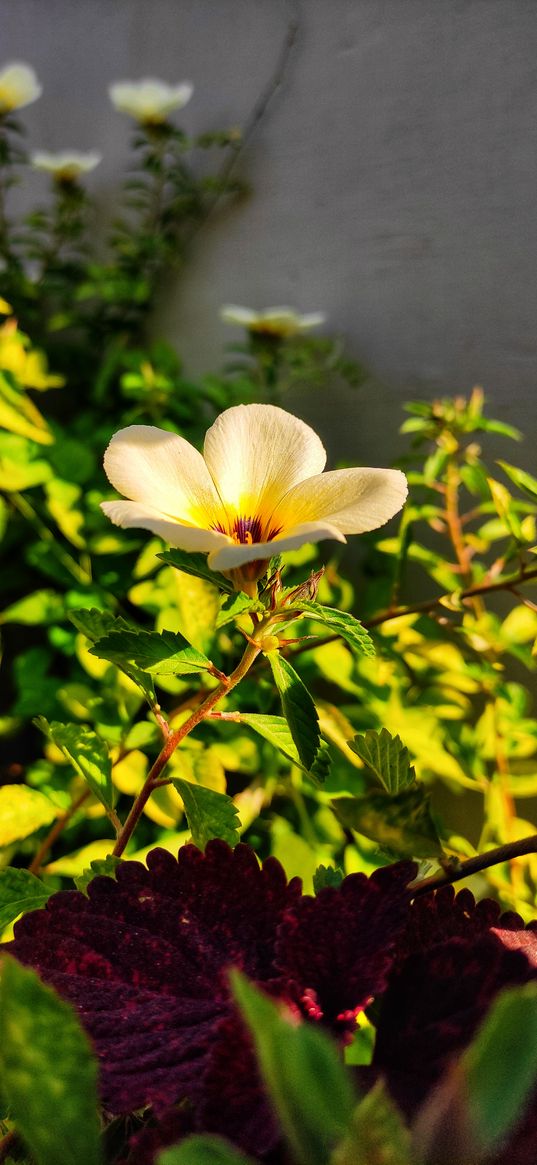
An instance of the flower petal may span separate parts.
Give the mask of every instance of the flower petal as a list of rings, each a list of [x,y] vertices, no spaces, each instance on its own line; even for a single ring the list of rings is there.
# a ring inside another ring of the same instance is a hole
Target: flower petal
[[[223,520],[222,508],[214,485],[201,454],[181,436],[150,426],[134,425],[118,431],[113,437],[105,453],[104,467],[111,484],[122,494],[131,500],[158,512],[161,517],[185,522],[204,528]]]
[[[225,305],[221,308],[220,317],[226,323],[248,327],[259,319],[259,314],[251,309],[235,305]]]
[[[284,551],[296,549],[308,543],[329,539],[335,539],[343,543],[347,540],[337,527],[325,522],[309,522],[290,528],[269,542],[246,544],[235,544],[230,542],[212,550],[207,561],[211,570],[226,571],[250,562],[268,559]]]
[[[127,501],[103,502],[100,507],[106,515],[114,524],[124,528],[140,528],[148,530],[165,540],[170,546],[191,552],[207,553],[227,546],[230,541],[227,536],[211,530],[185,525],[162,514],[158,511],[140,503]]]
[[[379,528],[402,508],[407,495],[407,485],[405,475],[398,470],[369,468],[350,468],[321,474],[299,483],[289,490],[272,515],[272,524],[283,528],[313,521],[331,522],[342,534],[356,534]]]
[[[314,474],[321,474],[326,461],[326,452],[317,434],[301,420],[273,405],[253,404],[233,407],[221,414],[207,432],[204,447],[204,458],[223,502],[232,512],[246,518],[258,515],[267,526],[273,511],[278,503],[293,486]]]

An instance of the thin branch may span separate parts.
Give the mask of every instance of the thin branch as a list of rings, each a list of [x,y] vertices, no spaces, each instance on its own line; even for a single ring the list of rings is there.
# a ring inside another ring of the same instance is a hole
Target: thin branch
[[[262,650],[260,644],[253,641],[248,643],[240,662],[229,677],[225,677],[220,684],[203,699],[187,720],[175,731],[170,732],[164,745],[153,765],[140,792],[134,802],[117,839],[113,852],[113,856],[121,856],[154,789],[170,782],[166,778],[162,779],[161,774],[175,750],[182,740],[210,714],[214,706],[240,682]]]
[[[38,875],[41,869],[44,859],[52,847],[54,843],[64,830],[78,810],[91,794],[90,788],[85,788],[78,798],[74,801],[70,807],[55,823],[40,845],[28,869],[33,875]]]
[[[16,1130],[12,1130],[4,1136],[0,1142],[0,1162],[5,1162],[16,1147],[18,1143],[18,1134]]]
[[[445,608],[445,600],[450,597],[448,592],[441,595],[413,604],[403,605],[385,610],[368,620],[363,620],[363,626],[367,629],[371,629],[403,616],[411,614],[431,614],[438,609]],[[522,569],[518,573],[495,582],[483,583],[455,592],[457,599],[461,601],[470,600],[476,596],[499,591],[511,591],[519,584],[537,578],[537,568]],[[293,658],[307,650],[313,649],[335,641],[341,637],[337,635],[329,635],[318,639],[312,644],[304,644],[300,646],[292,653]]]
[[[441,872],[410,884],[408,888],[413,898],[435,890],[445,885],[452,884],[490,867],[501,863],[510,862],[514,859],[533,853],[537,853],[537,834],[506,844],[461,862],[457,861],[448,866]]]
[[[292,11],[274,69],[265,87],[255,103],[242,131],[240,142],[229,154],[217,175],[219,184],[224,188],[217,191],[207,205],[203,218],[196,222],[186,239],[186,246],[190,243],[215,209],[236,169],[239,161],[262,122],[271,103],[284,82],[295,47],[300,27],[298,8],[295,2],[291,2]]]

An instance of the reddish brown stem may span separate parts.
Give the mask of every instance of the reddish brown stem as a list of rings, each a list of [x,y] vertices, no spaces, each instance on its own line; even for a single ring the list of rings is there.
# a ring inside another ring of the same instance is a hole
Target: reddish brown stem
[[[91,790],[87,787],[72,804],[69,809],[60,817],[57,820],[39,847],[29,867],[29,871],[35,875],[39,874],[44,859],[55,842],[67,826],[74,815],[91,794]]]
[[[248,644],[240,662],[231,675],[221,682],[216,689],[209,693],[180,728],[170,734],[149,773],[143,787],[137,797],[118,836],[113,852],[114,856],[121,856],[154,789],[163,783],[160,780],[161,774],[178,745],[198,724],[206,718],[220,699],[239,683],[261,651],[261,647],[255,641]]]
[[[412,897],[433,891],[445,885],[457,882],[492,866],[506,862],[510,862],[514,859],[537,852],[537,834],[523,839],[508,843],[466,860],[449,866],[441,872],[424,879],[411,883],[408,887]]]
[[[0,1163],[5,1162],[18,1143],[18,1135],[16,1131],[12,1130],[5,1135],[0,1142]]]

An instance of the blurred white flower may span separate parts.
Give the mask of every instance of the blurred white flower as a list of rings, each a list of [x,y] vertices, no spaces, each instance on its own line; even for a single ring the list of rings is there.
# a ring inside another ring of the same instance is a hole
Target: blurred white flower
[[[116,109],[129,115],[142,124],[162,124],[173,110],[181,109],[187,104],[193,94],[193,86],[189,81],[173,86],[154,78],[148,78],[135,82],[116,82],[109,87],[109,96]]]
[[[241,326],[254,333],[288,338],[321,325],[325,322],[326,317],[321,313],[313,313],[301,315],[288,307],[276,307],[267,309],[262,312],[256,312],[250,309],[233,305],[225,305],[221,310],[221,318],[227,323]]]
[[[45,151],[34,151],[31,156],[31,163],[34,169],[50,172],[57,181],[73,182],[83,174],[92,171],[102,160],[102,155],[96,151],[90,151],[86,153],[75,151],[61,151],[56,153]]]
[[[38,81],[35,71],[28,65],[18,62],[10,62],[0,72],[0,116],[28,105],[39,98],[42,93],[42,87]]]

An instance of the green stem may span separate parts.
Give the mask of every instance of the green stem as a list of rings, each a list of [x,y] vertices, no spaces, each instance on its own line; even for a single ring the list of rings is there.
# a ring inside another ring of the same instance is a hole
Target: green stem
[[[68,571],[78,583],[87,584],[92,583],[91,575],[66,551],[62,547],[52,532],[42,520],[28,500],[21,493],[13,492],[10,496],[13,505],[34,528],[41,539],[47,543],[59,561]]]

